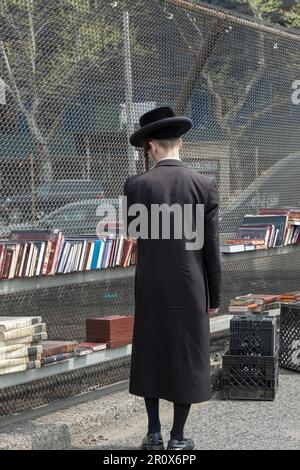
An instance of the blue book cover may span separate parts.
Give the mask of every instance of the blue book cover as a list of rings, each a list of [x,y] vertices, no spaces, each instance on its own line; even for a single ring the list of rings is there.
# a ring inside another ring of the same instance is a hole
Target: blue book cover
[[[101,240],[97,239],[96,241],[95,239],[95,245],[94,250],[91,267],[92,270],[97,268],[98,259],[101,245]]]
[[[102,267],[103,260],[104,254],[106,243],[106,239],[102,239],[100,240],[101,244],[99,255],[97,267],[99,269],[103,268]]]
[[[102,268],[106,268],[107,267],[106,262],[108,255],[110,244],[111,240],[110,239],[106,239],[105,246],[104,255],[103,257]]]

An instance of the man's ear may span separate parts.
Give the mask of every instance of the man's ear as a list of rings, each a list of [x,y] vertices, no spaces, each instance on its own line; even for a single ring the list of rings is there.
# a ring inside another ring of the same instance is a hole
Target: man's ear
[[[183,144],[183,140],[181,136],[179,139],[178,145],[179,149],[181,149]]]
[[[153,156],[153,153],[155,156],[156,152],[156,147],[155,143],[151,140],[149,140],[148,142],[149,148],[149,150]]]

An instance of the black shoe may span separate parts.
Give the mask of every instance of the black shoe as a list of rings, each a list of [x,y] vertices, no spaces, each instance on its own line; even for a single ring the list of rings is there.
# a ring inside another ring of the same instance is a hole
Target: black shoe
[[[191,450],[194,448],[194,444],[193,440],[188,438],[184,438],[183,440],[170,439],[168,443],[167,450]]]
[[[164,450],[164,446],[162,437],[161,433],[152,433],[146,435],[142,442],[141,449],[144,450]]]

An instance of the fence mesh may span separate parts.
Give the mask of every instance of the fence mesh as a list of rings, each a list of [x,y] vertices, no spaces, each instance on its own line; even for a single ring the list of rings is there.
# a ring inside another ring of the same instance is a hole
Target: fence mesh
[[[97,221],[96,209],[103,196],[118,200],[126,177],[143,171],[143,155],[128,145],[128,137],[137,126],[140,115],[158,105],[172,105],[177,112],[191,117],[194,127],[185,137],[182,158],[193,169],[216,177],[220,194],[220,220],[221,240],[234,231],[245,213],[255,213],[258,208],[300,204],[300,98],[296,81],[300,76],[299,35],[284,28],[196,1],[170,0],[105,1],[101,0],[1,0],[0,7],[0,232],[3,238],[14,228],[60,228],[67,234],[94,233]],[[116,279],[112,268],[111,279],[83,282],[74,276],[74,283],[38,288],[36,283],[27,283],[15,290],[14,280],[0,282],[2,315],[32,315],[39,312],[48,325],[49,339],[84,339],[84,321],[89,316],[133,313],[133,268],[130,274]],[[221,311],[226,313],[229,297],[257,290],[263,292],[296,289],[299,276],[299,254],[297,248],[287,247],[251,257],[233,256],[223,261],[224,279]],[[120,380],[116,369],[115,380]]]

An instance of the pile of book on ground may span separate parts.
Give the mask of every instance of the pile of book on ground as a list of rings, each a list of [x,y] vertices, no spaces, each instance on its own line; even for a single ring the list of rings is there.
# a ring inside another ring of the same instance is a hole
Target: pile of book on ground
[[[288,245],[293,245],[300,244],[300,207],[275,208],[271,209],[265,208],[260,209],[259,213],[255,215],[245,215],[242,223],[238,228],[235,237],[230,239],[224,240],[220,245],[220,251],[224,253],[233,253],[247,251],[251,250],[266,249],[273,247],[280,247]]]
[[[229,311],[230,314],[242,314],[251,313],[277,316],[280,314],[280,310],[281,294],[245,294],[247,295],[238,296],[230,300]]]
[[[8,279],[52,275],[60,273],[67,273],[111,268],[117,266],[126,267],[136,262],[136,240],[119,235],[111,235],[107,234],[102,237],[87,235],[68,237],[58,230],[16,230],[11,232],[8,239],[0,240],[0,279]]]
[[[251,314],[233,316],[230,322],[230,348],[223,357],[222,372],[222,391],[223,399],[254,400],[274,400],[278,384],[278,340],[277,333],[276,318],[267,316],[259,316]]]
[[[41,367],[42,347],[42,341],[47,339],[46,324],[42,323],[42,319],[39,315],[35,317],[0,317],[0,375],[18,372]]]

